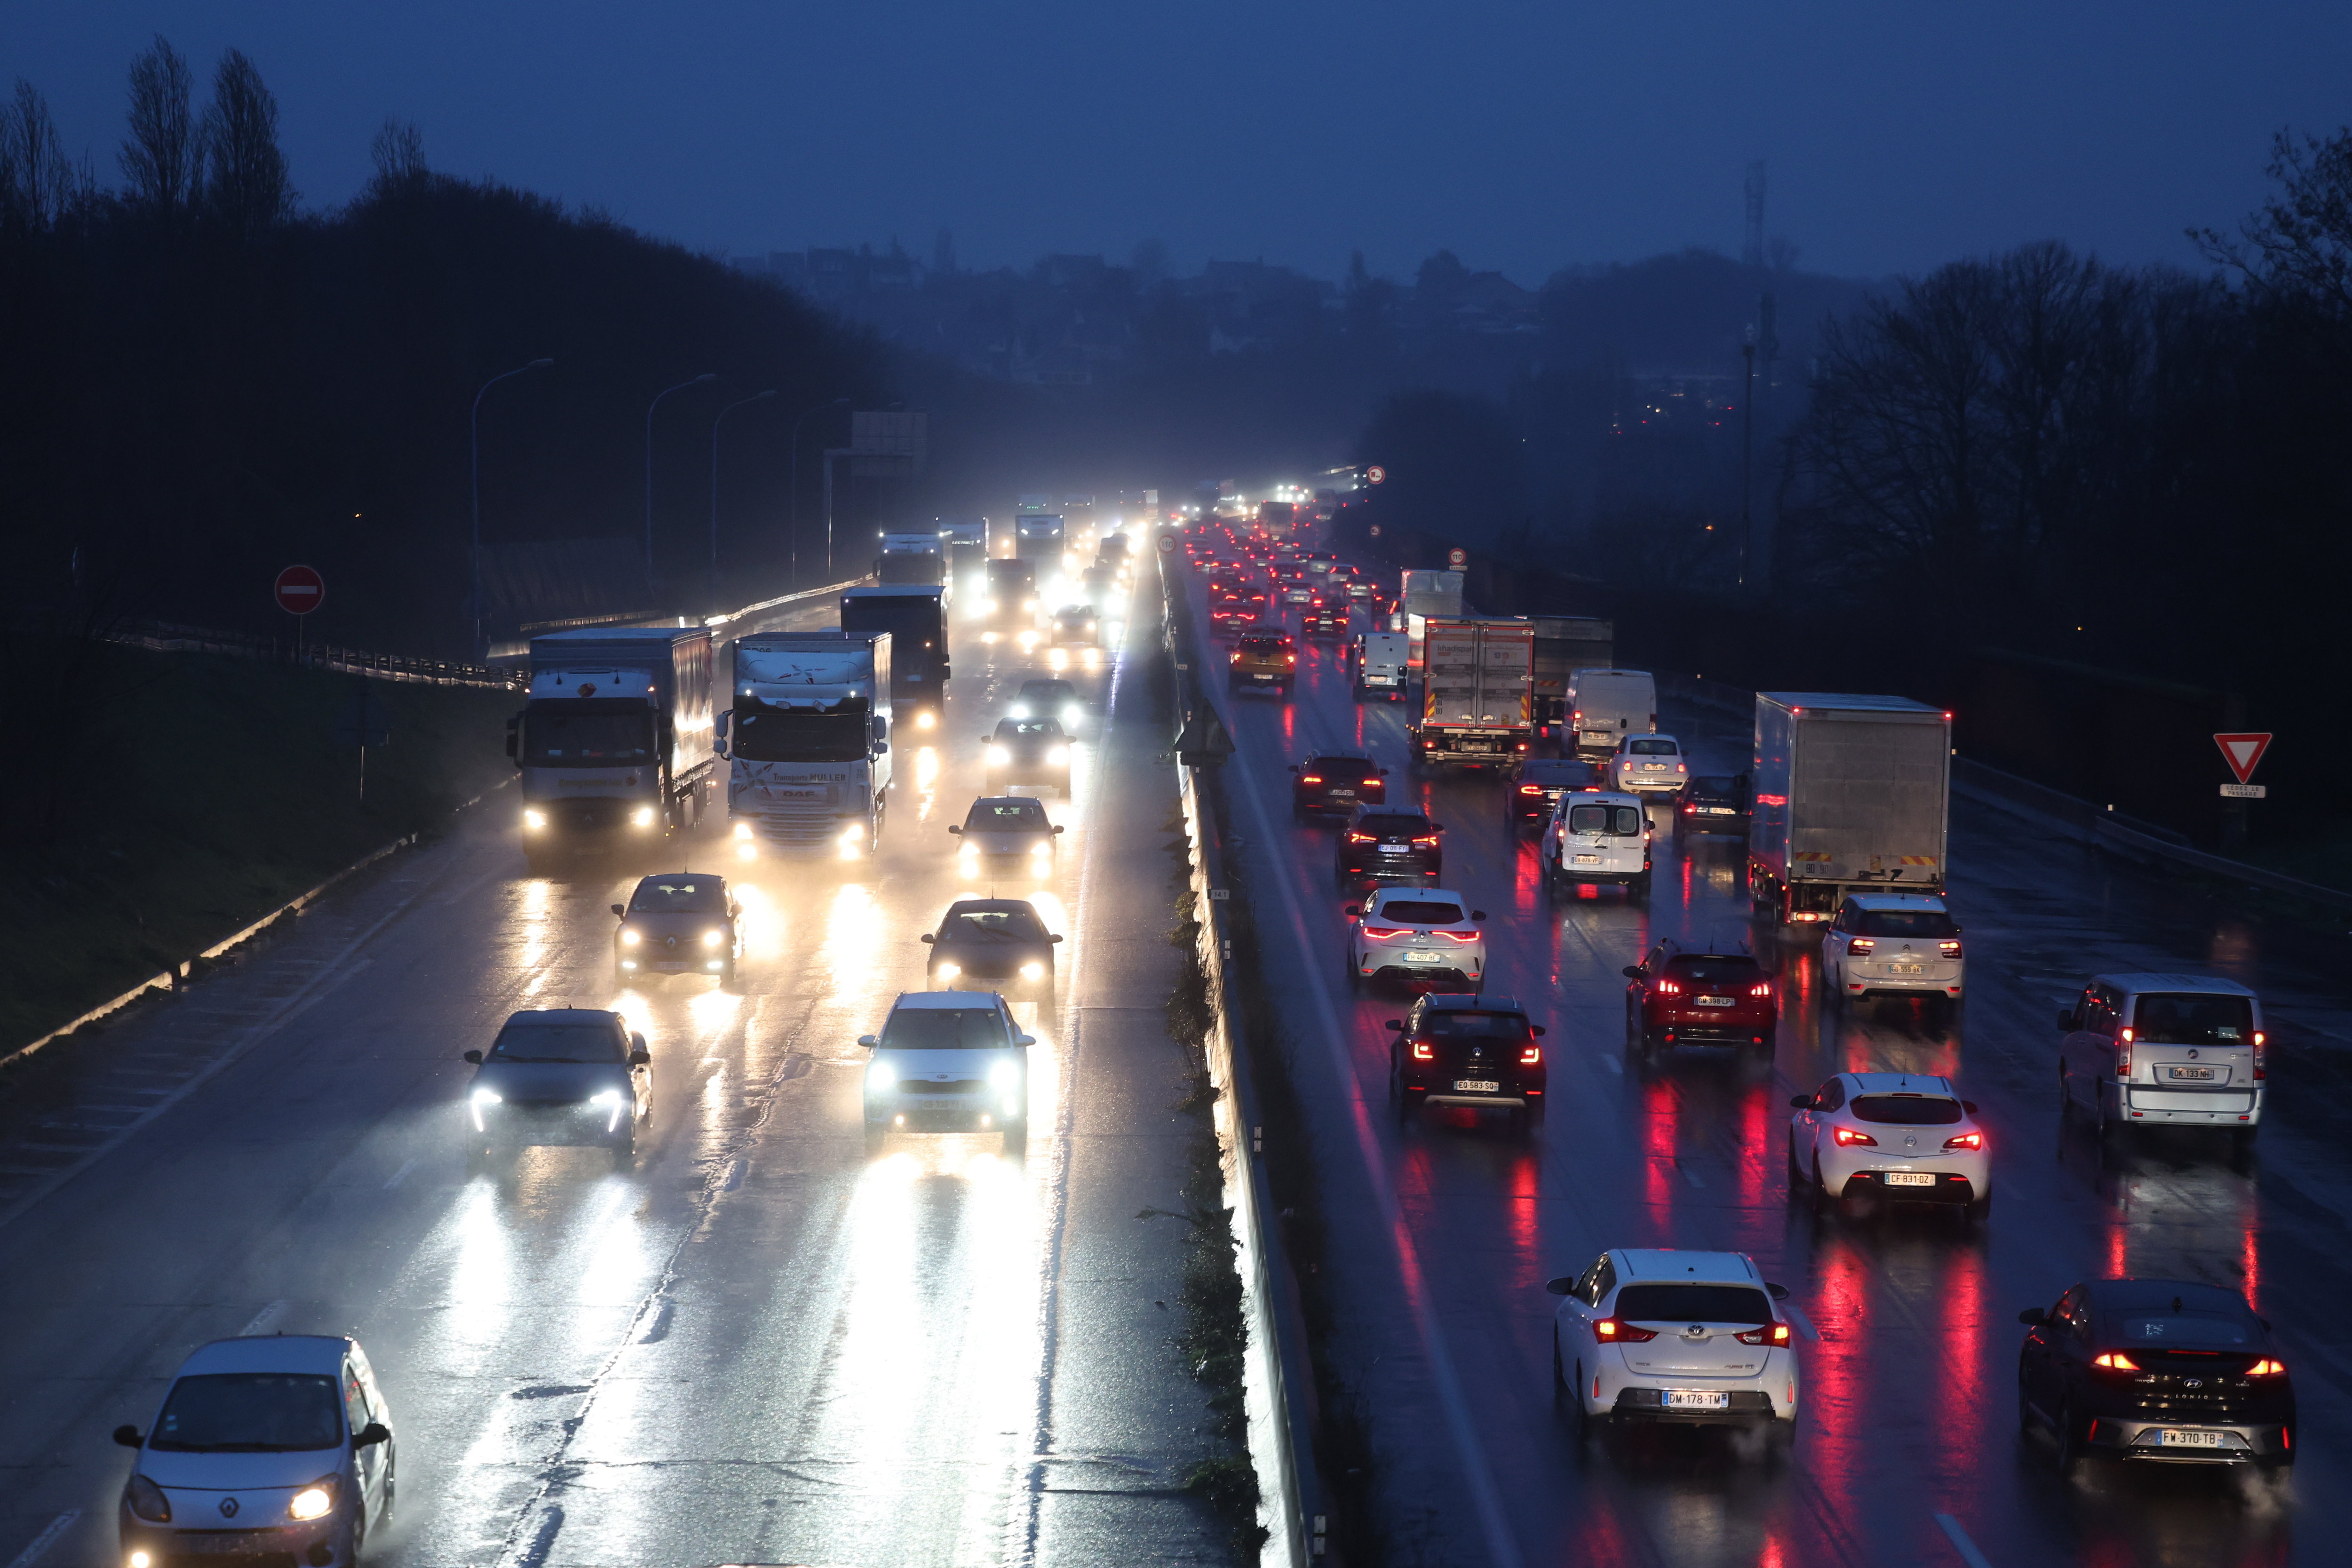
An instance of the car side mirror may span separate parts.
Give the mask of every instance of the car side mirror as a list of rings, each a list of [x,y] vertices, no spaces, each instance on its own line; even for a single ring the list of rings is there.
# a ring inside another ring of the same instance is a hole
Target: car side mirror
[[[639,1032],[633,1032],[629,1037],[629,1043],[633,1051],[645,1051],[647,1047],[647,1043],[644,1035]]]
[[[1811,1095],[1799,1095],[1791,1098],[1790,1103],[1792,1109],[1811,1110],[1816,1108],[1817,1097]]]
[[[890,749],[887,743],[878,742],[875,744],[874,751],[876,755],[887,754]]]
[[[874,1048],[878,1046],[878,1041],[876,1036],[870,1034],[858,1037],[856,1040],[857,1045],[864,1047]]]
[[[2018,1321],[2022,1324],[2030,1326],[2042,1326],[2049,1321],[2045,1308],[2032,1307],[2021,1310],[2018,1315]]]
[[[1383,1021],[1383,1026],[1393,1031],[1402,1031],[1404,1025],[1402,1019],[1391,1018]]]
[[[352,1436],[352,1445],[355,1448],[374,1446],[389,1442],[392,1436],[387,1427],[379,1422],[371,1422]]]
[[[961,836],[961,828],[960,825],[949,825],[947,831],[952,836]]]
[[[1979,1110],[1977,1103],[1971,1100],[1963,1100],[1961,1103],[1965,1111],[1969,1114],[1973,1115],[1977,1114]]]
[[[1344,908],[1343,913],[1350,917],[1360,917],[1362,910],[1360,905],[1349,905]]]
[[[1772,1300],[1779,1301],[1789,1300],[1790,1293],[1785,1286],[1778,1283],[1767,1282],[1766,1289]]]
[[[113,1429],[112,1439],[119,1446],[136,1448],[143,1445],[143,1437],[138,1428],[132,1426],[125,1425]]]
[[[625,904],[615,902],[609,906],[611,912],[617,917],[625,917]]]
[[[2072,1032],[2080,1026],[2077,1014],[2070,1009],[2058,1014],[2057,1027],[2062,1031]]]
[[[1063,935],[1057,933],[1049,935],[1048,940],[1050,943],[1060,943],[1065,940]]]
[[[1485,921],[1488,918],[1486,912],[1483,910],[1473,910],[1471,914],[1471,920],[1474,923]]]
[[[1630,979],[1640,980],[1644,978],[1644,973],[1639,966],[1624,966],[1621,972],[1625,976]]]
[[[1052,832],[1056,835],[1060,835],[1066,832],[1066,826],[1063,825],[1053,825]]]
[[[1432,833],[1441,833],[1444,831],[1444,824],[1433,822],[1430,826]]]
[[[627,1058],[628,1066],[649,1066],[652,1059],[649,1051],[642,1047],[632,1049]]]
[[[934,933],[926,932],[921,934],[919,939],[920,942],[927,944],[934,943],[936,940]]]
[[[1548,1033],[1544,1026],[1531,1025],[1530,1029],[1533,1036],[1542,1037]]]
[[[1300,771],[1298,764],[1288,764],[1286,771],[1293,773],[1297,773]]]
[[[484,1059],[484,1053],[478,1049],[464,1051],[462,1059],[471,1064],[479,1065]]]
[[[1033,1046],[1036,1043],[1034,1037],[1026,1034],[1023,1034],[1015,1037],[1013,1044],[1017,1047],[1024,1047]]]
[[[1571,1277],[1559,1277],[1547,1280],[1545,1288],[1548,1292],[1556,1296],[1565,1297],[1572,1291],[1576,1280]]]

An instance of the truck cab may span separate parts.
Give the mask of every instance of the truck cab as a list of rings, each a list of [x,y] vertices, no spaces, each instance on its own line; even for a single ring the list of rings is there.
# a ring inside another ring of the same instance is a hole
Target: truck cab
[[[1033,561],[1017,557],[992,559],[986,565],[986,589],[981,603],[981,615],[991,628],[986,640],[995,641],[1000,634],[1034,630],[1044,606],[1039,589],[1037,566]]]
[[[526,707],[509,721],[506,748],[520,773],[525,854],[532,875],[546,875],[569,853],[649,845],[700,819],[705,788],[716,770],[710,710],[711,652],[709,633],[701,627],[591,628],[535,637],[530,644],[531,675]]]
[[[729,806],[739,858],[753,859],[767,852],[835,855],[843,858],[871,857],[879,844],[891,774],[887,739],[891,711],[892,636],[805,633],[745,637],[735,645],[735,706],[719,716],[719,740],[730,761]]]

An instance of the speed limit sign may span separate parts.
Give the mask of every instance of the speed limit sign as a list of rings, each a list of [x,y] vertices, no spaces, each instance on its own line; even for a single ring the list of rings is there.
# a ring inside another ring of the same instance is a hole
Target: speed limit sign
[[[1450,569],[1460,571],[1466,565],[1466,552],[1458,547],[1448,552],[1448,564]]]
[[[1384,482],[1387,477],[1384,467],[1371,466],[1367,470],[1366,476],[1369,483],[1377,485]]]

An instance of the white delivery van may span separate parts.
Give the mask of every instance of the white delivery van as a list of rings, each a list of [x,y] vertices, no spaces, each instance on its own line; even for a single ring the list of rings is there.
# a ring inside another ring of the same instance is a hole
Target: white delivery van
[[[1654,682],[1649,672],[1613,668],[1586,668],[1571,671],[1569,694],[1570,723],[1574,734],[1574,751],[1580,753],[1612,754],[1629,734],[1654,732],[1657,707]]]
[[[1350,647],[1350,662],[1354,693],[1359,701],[1375,692],[1385,694],[1389,701],[1402,700],[1404,692],[1410,648],[1408,637],[1402,633],[1369,632],[1356,635]]]
[[[1644,806],[1637,796],[1621,792],[1568,792],[1560,796],[1542,838],[1543,883],[1547,897],[1557,898],[1576,886],[1611,884],[1623,885],[1633,897],[1646,897],[1652,878],[1651,831]]]

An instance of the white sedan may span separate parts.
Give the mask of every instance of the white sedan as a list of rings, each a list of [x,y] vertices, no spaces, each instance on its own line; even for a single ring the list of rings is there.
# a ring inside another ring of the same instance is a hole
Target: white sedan
[[[1948,1079],[1889,1072],[1846,1072],[1833,1076],[1814,1093],[1794,1097],[1788,1144],[1790,1195],[1810,1189],[1817,1205],[1864,1195],[1961,1206],[1973,1221],[1987,1217],[1990,1205],[1988,1139],[1975,1120],[1977,1106],[1958,1096]]]
[[[1688,760],[1675,737],[1666,734],[1641,734],[1625,738],[1607,765],[1612,786],[1620,791],[1679,791],[1688,781]]]
[[[1461,894],[1436,889],[1385,888],[1375,890],[1364,904],[1347,909],[1355,921],[1348,940],[1348,975],[1352,987],[1389,980],[1422,990],[1483,992],[1487,948],[1480,926],[1486,912],[1468,910]]]

